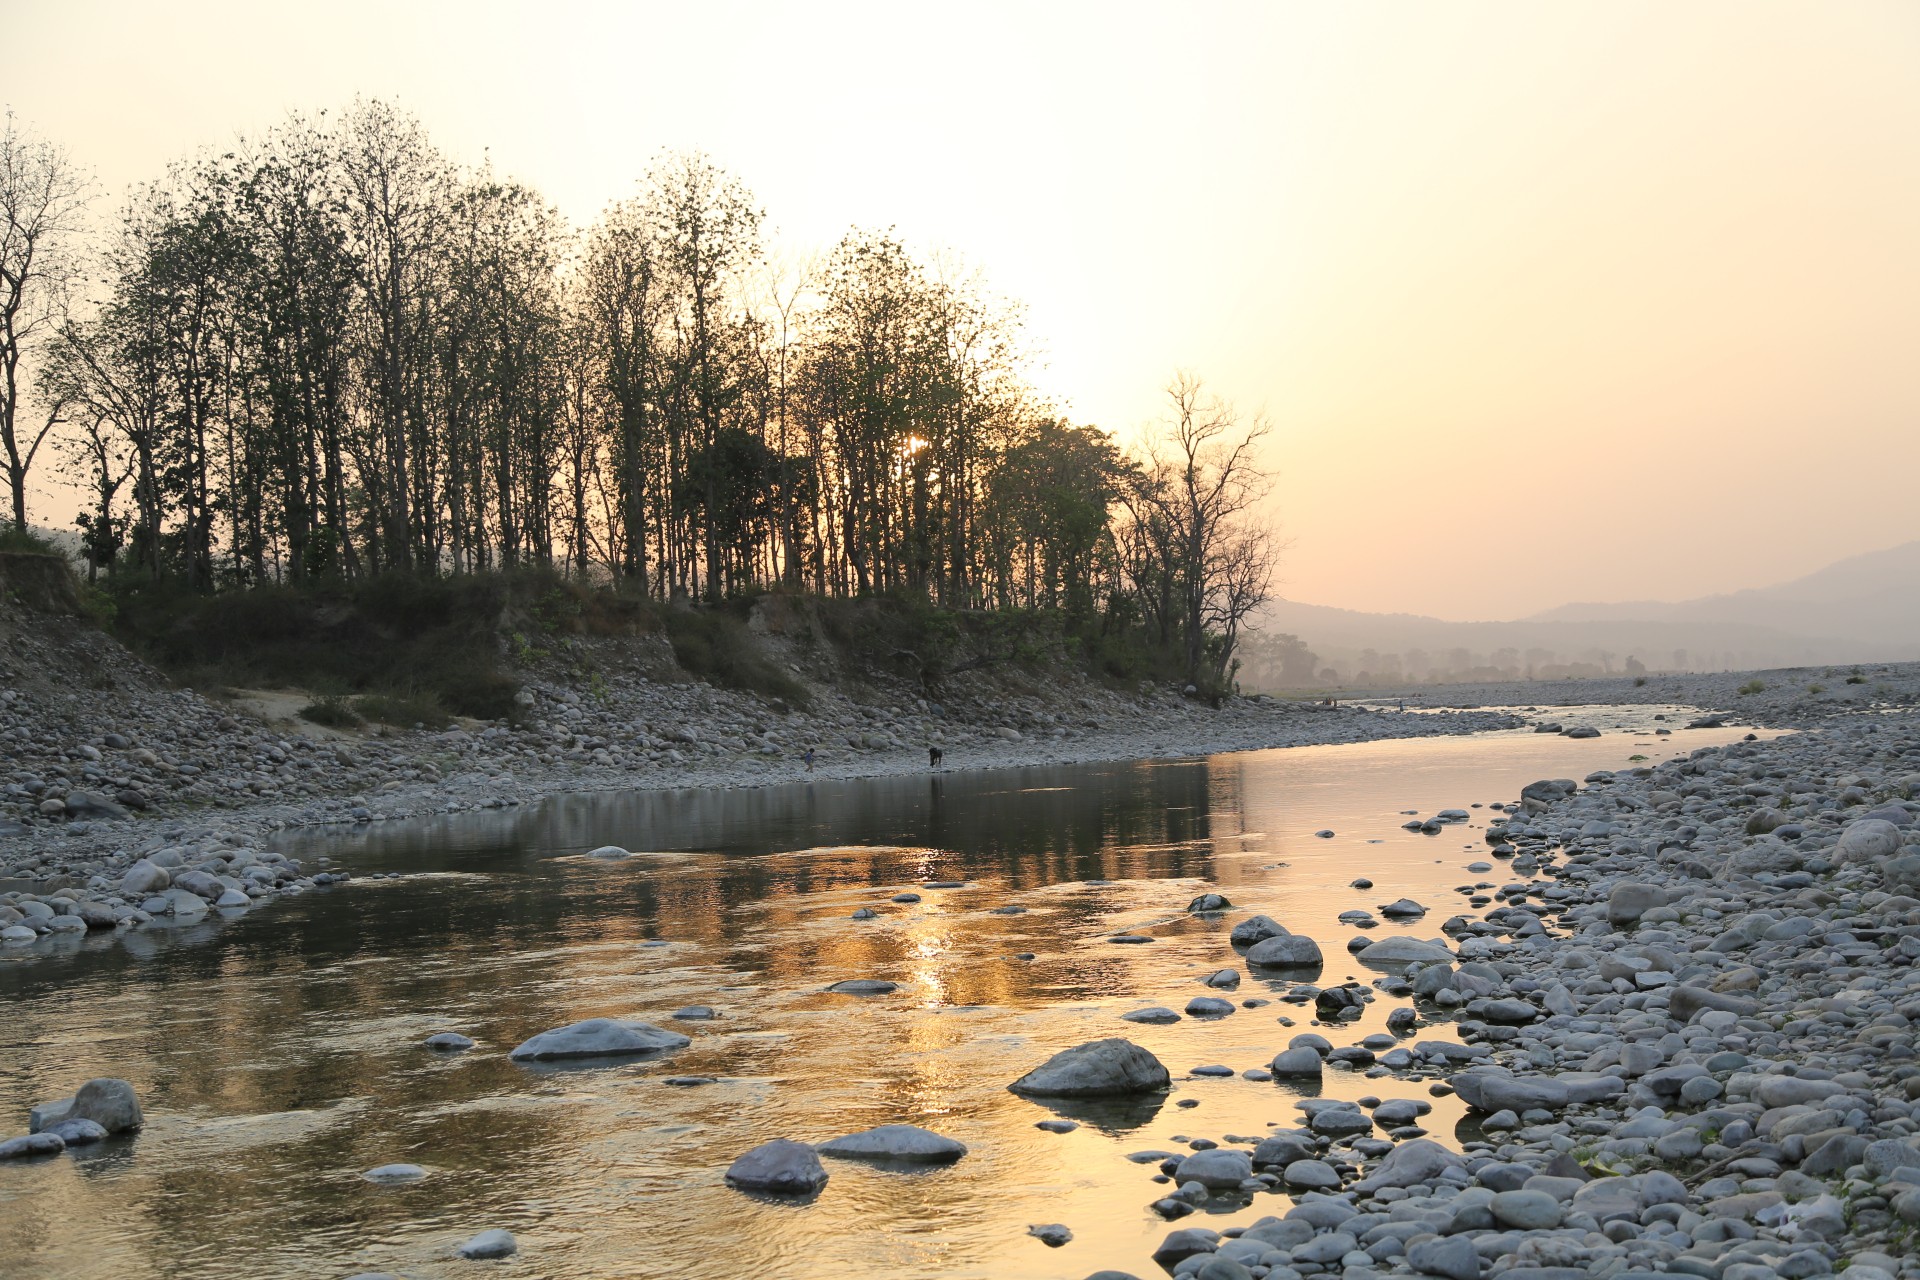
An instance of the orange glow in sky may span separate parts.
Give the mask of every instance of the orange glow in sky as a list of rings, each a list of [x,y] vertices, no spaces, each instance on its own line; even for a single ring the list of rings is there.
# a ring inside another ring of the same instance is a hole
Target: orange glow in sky
[[[1026,308],[1039,384],[1080,420],[1128,433],[1152,416],[1176,367],[1273,421],[1274,513],[1293,542],[1280,591],[1316,603],[1457,617],[1513,616],[1570,599],[1673,598],[1782,581],[1843,556],[1920,536],[1920,70],[1920,7],[1905,0],[1347,4],[459,4],[0,3],[9,54],[0,99],[99,173],[104,224],[129,183],[157,175],[169,160],[274,123],[283,113],[384,96],[417,113],[446,152],[532,183],[579,224],[625,195],[661,147],[704,149],[755,190],[783,249],[824,249],[851,224],[893,228],[916,248],[956,250]]]

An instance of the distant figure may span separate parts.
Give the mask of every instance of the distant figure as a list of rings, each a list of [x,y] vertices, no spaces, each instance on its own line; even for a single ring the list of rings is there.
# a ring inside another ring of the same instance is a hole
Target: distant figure
[[[1404,699],[1400,699],[1398,707],[1398,711],[1405,712],[1405,704]]]
[[[815,762],[815,752],[812,747],[808,747],[804,754],[804,758],[806,770],[810,772],[814,770]]]
[[[935,744],[929,748],[929,762],[930,768],[936,769],[942,766],[943,760],[943,749]]]

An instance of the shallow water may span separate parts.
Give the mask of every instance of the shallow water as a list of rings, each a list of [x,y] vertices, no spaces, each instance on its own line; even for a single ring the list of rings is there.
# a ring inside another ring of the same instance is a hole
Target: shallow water
[[[1298,1086],[1185,1076],[1200,1064],[1259,1067],[1311,1022],[1312,1009],[1278,1001],[1290,982],[1247,979],[1236,992],[1208,993],[1199,979],[1238,961],[1225,937],[1233,920],[1257,910],[1321,941],[1325,983],[1377,977],[1349,958],[1339,912],[1411,896],[1433,909],[1425,921],[1373,930],[1435,936],[1467,883],[1511,881],[1507,867],[1474,876],[1487,809],[1433,837],[1401,831],[1402,814],[1511,798],[1536,776],[1575,776],[1733,739],[1739,730],[1647,734],[1655,709],[1598,711],[1606,737],[1580,742],[1523,731],[1119,765],[1024,769],[765,789],[572,796],[524,811],[292,835],[287,852],[334,857],[363,878],[224,921],[7,953],[0,967],[0,1135],[23,1131],[25,1110],[99,1074],[130,1078],[148,1108],[140,1137],[0,1169],[0,1274],[91,1277],[346,1276],[358,1270],[516,1276],[1083,1276],[1104,1266],[1157,1275],[1148,1253],[1170,1228],[1145,1207],[1167,1191],[1125,1153],[1294,1124]],[[829,1160],[830,1184],[808,1204],[768,1203],[726,1188],[722,1171],[743,1150],[776,1135],[814,1141],[892,1121],[923,1124],[970,1145],[958,1165],[909,1174]],[[1004,1088],[1059,1047],[1122,1034],[1158,1053],[1177,1081],[1162,1105],[1095,1115],[1066,1135],[1033,1127],[1056,1113]],[[693,1046],[651,1062],[529,1070],[506,1052],[535,1031],[599,1015],[642,1018],[685,1031]],[[1122,1023],[1120,1013],[1207,993],[1276,1003],[1162,1027]],[[1427,1097],[1425,1083],[1328,1071],[1327,1096]],[[522,1252],[504,1263],[463,1263],[451,1248],[492,1226],[514,1230]],[[1222,1227],[1285,1209],[1283,1196],[1219,1203],[1179,1224]],[[429,1168],[423,1183],[377,1187],[361,1171],[400,1160]],[[1382,1028],[1391,997],[1328,1034],[1340,1045]],[[849,977],[886,977],[901,990],[865,999],[821,990]],[[468,1033],[480,1047],[446,1058],[418,1045],[440,1029]],[[1223,917],[1191,918],[1183,906],[1206,888],[1235,902]],[[1459,1104],[1441,1098],[1423,1124],[1454,1141]],[[1057,1251],[1026,1235],[1028,1225],[1060,1222],[1076,1237]],[[652,852],[614,864],[579,856],[605,842]],[[672,1022],[674,1009],[713,1004],[721,1021]],[[1149,946],[1105,942],[1122,928],[1152,934]],[[700,1088],[665,1085],[668,1075],[718,1076]]]

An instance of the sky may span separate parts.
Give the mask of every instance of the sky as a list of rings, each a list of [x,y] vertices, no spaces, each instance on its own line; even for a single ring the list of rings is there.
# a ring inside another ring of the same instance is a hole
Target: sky
[[[580,224],[628,194],[661,148],[704,150],[754,190],[784,251],[825,250],[850,226],[892,227],[913,246],[959,254],[1025,309],[1036,383],[1079,420],[1134,438],[1156,419],[1173,372],[1191,370],[1247,414],[1270,418],[1271,518],[1290,542],[1276,591],[1312,603],[1460,619],[1518,616],[1568,600],[1676,599],[1785,581],[1844,556],[1920,538],[1920,7],[1909,0],[1350,3],[585,4],[336,0],[325,5],[0,0],[9,54],[0,101],[97,173],[103,214],[172,160],[306,111],[383,97],[417,113],[443,150],[529,182]]]

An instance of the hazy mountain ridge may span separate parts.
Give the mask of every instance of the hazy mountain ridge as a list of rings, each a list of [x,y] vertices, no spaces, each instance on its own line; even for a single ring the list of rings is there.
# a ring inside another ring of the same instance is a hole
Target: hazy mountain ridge
[[[1512,621],[1455,622],[1407,613],[1379,614],[1276,599],[1265,608],[1250,654],[1281,633],[1295,635],[1317,655],[1316,676],[1331,668],[1344,683],[1366,674],[1374,679],[1425,678],[1434,673],[1456,677],[1476,672],[1583,674],[1628,670],[1628,658],[1651,670],[1709,670],[1920,659],[1920,540],[1846,559],[1778,586],[1676,602],[1574,603]],[[1263,670],[1260,684],[1277,683]]]
[[[1816,610],[1820,632],[1849,640],[1911,646],[1920,642],[1920,539],[1891,548],[1847,558],[1784,584],[1675,602],[1571,603],[1530,616],[1526,622],[1592,623],[1624,620],[1740,624],[1804,631],[1808,610]]]

